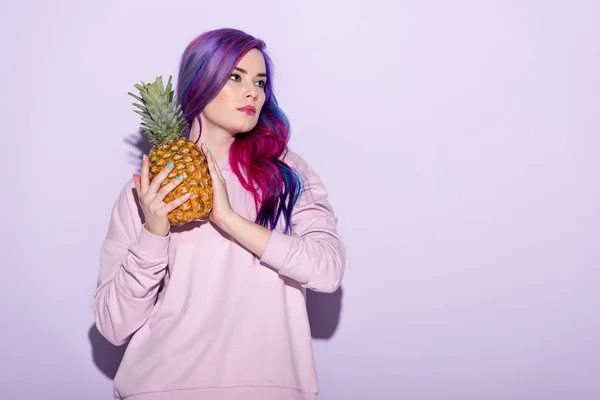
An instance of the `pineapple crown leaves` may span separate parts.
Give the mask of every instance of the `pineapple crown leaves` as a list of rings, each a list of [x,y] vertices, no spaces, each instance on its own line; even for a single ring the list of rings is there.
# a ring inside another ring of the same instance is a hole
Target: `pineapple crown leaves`
[[[187,124],[182,115],[181,105],[177,105],[177,99],[172,88],[171,80],[172,76],[169,77],[166,87],[164,87],[162,77],[160,76],[152,83],[147,84],[143,82],[134,85],[139,92],[140,96],[135,95],[129,91],[128,94],[138,100],[141,104],[135,103],[131,103],[139,109],[134,111],[142,117],[141,127],[145,135],[154,147],[169,140],[178,139],[182,137]]]

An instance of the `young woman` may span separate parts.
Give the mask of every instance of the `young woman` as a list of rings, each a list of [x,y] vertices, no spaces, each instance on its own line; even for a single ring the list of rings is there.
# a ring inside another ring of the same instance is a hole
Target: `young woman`
[[[128,346],[114,382],[116,399],[139,400],[237,399],[294,400],[316,399],[318,390],[305,299],[305,289],[332,293],[340,285],[345,265],[345,248],[336,231],[336,217],[327,199],[327,192],[319,177],[301,157],[288,150],[289,125],[273,94],[271,59],[266,55],[264,42],[238,30],[222,29],[205,33],[190,43],[182,56],[177,94],[190,128],[188,134],[206,153],[213,184],[214,204],[209,221],[186,224],[183,229],[170,229],[167,212],[185,199],[166,204],[162,200],[177,182],[158,189],[169,172],[169,166],[149,184],[148,159],[144,158],[141,174],[126,184],[114,206],[107,235],[102,247],[99,285],[92,298],[97,328],[112,344]],[[302,101],[310,103],[309,92]]]

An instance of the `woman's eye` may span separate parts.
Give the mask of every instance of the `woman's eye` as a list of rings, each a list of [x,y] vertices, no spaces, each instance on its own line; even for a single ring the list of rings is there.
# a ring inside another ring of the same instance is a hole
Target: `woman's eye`
[[[238,74],[231,74],[230,76],[230,80],[231,79],[235,81],[237,81],[241,80],[241,76]]]
[[[262,81],[257,81],[256,85],[257,83],[257,85],[262,88],[263,87],[266,85],[266,82],[261,80]]]

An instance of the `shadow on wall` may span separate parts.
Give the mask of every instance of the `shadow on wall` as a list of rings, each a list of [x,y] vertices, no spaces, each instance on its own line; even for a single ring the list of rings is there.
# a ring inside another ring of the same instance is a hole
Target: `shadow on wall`
[[[148,155],[152,147],[148,140],[141,129],[139,129],[138,132],[130,134],[125,140],[124,138],[125,143],[129,145],[131,149],[128,153],[128,158],[130,163],[137,168],[137,171],[141,171],[142,158],[143,154]]]
[[[337,328],[341,311],[341,304],[343,289],[340,287],[337,291],[331,294],[320,293],[307,290],[307,308],[311,331],[313,339],[330,339],[334,334]],[[88,331],[88,335],[91,346],[94,363],[101,372],[110,379],[114,379],[126,349],[128,345],[115,346],[106,340],[93,324]]]
[[[116,346],[106,340],[97,329],[95,325],[92,325],[88,332],[88,337],[91,345],[93,361],[98,369],[106,376],[111,379],[114,379],[126,349],[128,345]]]
[[[343,289],[341,286],[333,293],[323,293],[306,290],[306,297],[307,309],[311,332],[313,339],[330,339],[334,334],[338,327],[341,311]]]

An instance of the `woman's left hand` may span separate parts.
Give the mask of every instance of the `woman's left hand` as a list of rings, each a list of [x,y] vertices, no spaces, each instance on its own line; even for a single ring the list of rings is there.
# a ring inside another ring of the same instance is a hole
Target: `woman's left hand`
[[[204,143],[201,148],[207,158],[208,167],[211,177],[213,192],[213,206],[209,219],[222,229],[226,230],[226,224],[235,214],[231,206],[227,190],[226,182],[222,175],[219,167],[216,161]]]

